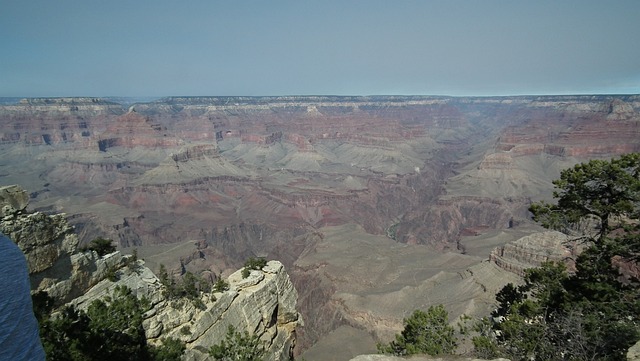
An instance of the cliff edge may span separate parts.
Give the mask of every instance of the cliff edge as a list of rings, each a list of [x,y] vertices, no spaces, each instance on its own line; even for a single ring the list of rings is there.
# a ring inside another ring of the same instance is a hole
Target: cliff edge
[[[27,192],[17,186],[0,187],[0,208],[2,212],[0,231],[12,239],[26,256],[31,282],[32,291],[45,291],[60,305],[69,303],[81,308],[87,307],[92,301],[110,295],[117,286],[127,286],[136,296],[149,298],[152,306],[145,314],[144,328],[149,343],[159,342],[161,338],[173,337],[185,342],[187,348],[183,360],[208,360],[208,349],[223,340],[230,326],[259,336],[266,349],[265,360],[292,360],[296,337],[296,326],[303,322],[295,308],[298,295],[283,265],[277,261],[271,261],[260,270],[252,270],[247,278],[243,278],[240,270],[228,277],[229,289],[223,292],[199,292],[201,302],[197,305],[187,300],[169,300],[164,297],[163,286],[157,276],[136,257],[115,252],[101,258],[95,251],[77,252],[78,238],[63,214],[51,215],[27,211],[28,197]]]

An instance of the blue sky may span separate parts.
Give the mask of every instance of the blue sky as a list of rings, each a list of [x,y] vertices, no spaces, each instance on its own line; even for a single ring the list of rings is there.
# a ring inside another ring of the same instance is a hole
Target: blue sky
[[[640,93],[640,1],[562,1],[558,0],[408,1],[399,0],[379,1],[275,1],[55,0],[0,0],[0,97],[47,96],[278,95],[342,94],[357,95],[388,94],[468,95]]]

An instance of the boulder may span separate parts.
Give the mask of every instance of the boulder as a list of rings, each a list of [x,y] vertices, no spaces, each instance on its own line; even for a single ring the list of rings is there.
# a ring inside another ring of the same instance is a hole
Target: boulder
[[[9,206],[17,211],[24,211],[28,205],[29,201],[29,196],[25,190],[20,187],[16,185],[11,185],[7,186],[0,187],[0,208],[4,208],[5,206]]]
[[[627,356],[627,360],[630,361],[640,361],[640,342],[637,342],[636,344],[631,347],[628,351]]]

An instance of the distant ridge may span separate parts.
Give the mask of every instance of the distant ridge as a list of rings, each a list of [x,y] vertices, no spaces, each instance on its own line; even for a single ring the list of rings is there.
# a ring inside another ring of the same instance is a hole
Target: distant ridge
[[[379,102],[398,102],[436,100],[467,100],[514,99],[530,101],[564,101],[620,99],[626,101],[640,101],[640,94],[577,94],[575,95],[523,95],[467,96],[429,95],[296,95],[272,96],[168,96],[164,97],[154,96],[137,96],[133,97],[119,96],[93,97],[80,96],[64,97],[0,97],[0,105],[14,105],[22,103],[43,105],[61,103],[88,102],[92,101],[101,104],[119,104],[125,106],[136,104],[148,104],[213,105],[217,106],[273,104],[295,102],[347,102],[356,103]]]

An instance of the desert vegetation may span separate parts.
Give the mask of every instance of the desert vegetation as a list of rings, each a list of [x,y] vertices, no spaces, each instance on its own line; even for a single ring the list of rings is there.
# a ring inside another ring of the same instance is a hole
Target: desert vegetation
[[[266,259],[262,258],[256,258],[250,257],[245,263],[241,274],[243,278],[247,278],[250,274],[251,269],[252,270],[260,270],[264,267],[265,267],[267,263]]]
[[[169,338],[163,340],[161,346],[148,345],[142,325],[144,312],[151,306],[145,298],[139,299],[127,287],[116,287],[112,295],[102,300],[94,300],[85,311],[72,306],[67,306],[57,312],[52,313],[53,301],[45,292],[34,295],[34,309],[40,325],[40,334],[47,359],[53,361],[117,360],[166,361],[179,360],[185,349],[184,343],[176,339]]]
[[[100,237],[98,237],[89,242],[89,244],[80,250],[84,252],[89,251],[94,251],[101,257],[102,257],[108,254],[116,251],[116,247],[111,239],[107,239]]]
[[[404,322],[404,330],[387,344],[378,344],[378,350],[383,353],[398,355],[426,354],[435,355],[456,353],[460,335],[470,336],[476,356],[484,358],[505,357],[514,360],[624,360],[627,349],[640,339],[640,274],[637,264],[640,254],[640,154],[633,153],[609,160],[593,160],[562,171],[559,179],[555,181],[554,203],[534,202],[530,208],[533,218],[545,227],[561,231],[584,243],[584,250],[573,261],[544,263],[541,267],[527,269],[522,283],[505,285],[496,295],[496,308],[491,314],[458,333],[450,324],[444,305],[434,305],[425,310],[416,310]],[[34,294],[34,309],[40,323],[42,340],[49,360],[100,360],[105,359],[177,360],[184,351],[184,344],[176,339],[165,339],[160,346],[147,345],[141,317],[149,307],[148,300],[136,298],[128,288],[118,287],[109,298],[93,301],[85,311],[69,306],[52,314],[52,300],[45,294]],[[264,347],[255,335],[229,328],[226,337],[208,351],[216,359],[260,360],[264,355]],[[201,290],[225,291],[230,285],[220,278],[213,286],[187,271],[179,283],[161,266],[159,277],[168,298],[198,300]],[[250,258],[245,263],[241,276],[247,277],[251,270],[262,269],[267,260]],[[108,242],[98,241],[96,245],[102,249]]]
[[[215,360],[224,361],[261,361],[265,353],[263,344],[255,334],[250,334],[246,331],[243,333],[236,330],[233,326],[229,326],[224,340],[210,348],[209,353]]]
[[[200,297],[202,292],[209,292],[213,289],[211,283],[200,276],[187,271],[177,282],[169,273],[168,273],[165,266],[161,264],[158,277],[161,283],[164,287],[164,296],[166,299],[173,300],[175,305],[178,305],[185,300],[191,301],[193,305],[199,308],[203,308],[204,304]]]
[[[522,286],[507,285],[496,296],[498,307],[486,321],[482,334],[473,339],[478,352],[485,357],[504,356],[517,360],[624,360],[627,349],[640,339],[640,283],[637,262],[640,255],[640,154],[634,153],[610,161],[593,160],[563,171],[560,178],[554,182],[556,203],[533,203],[530,209],[535,219],[546,227],[561,230],[579,237],[588,247],[575,259],[575,269],[568,270],[564,263],[546,263],[541,267],[527,270]]]
[[[391,354],[399,356],[418,354],[428,354],[433,356],[443,354],[448,354],[453,353],[457,345],[454,328],[448,324],[448,313],[442,304],[432,306],[425,312],[421,310],[415,310],[411,316],[404,320],[405,329],[400,333],[396,335],[395,340],[386,345],[382,344],[377,345],[379,353]]]
[[[631,153],[609,161],[593,160],[562,171],[559,179],[553,182],[556,188],[554,193],[555,203],[533,203],[530,208],[535,220],[548,228],[559,230],[574,236],[586,245],[585,250],[572,262],[548,262],[539,267],[526,270],[524,281],[521,285],[508,284],[496,294],[497,308],[487,317],[477,322],[469,331],[475,331],[472,341],[476,355],[483,358],[507,357],[512,360],[625,360],[627,350],[640,339],[640,273],[637,266],[640,250],[640,153]],[[379,352],[399,355],[422,353],[433,355],[452,353],[456,350],[455,329],[449,325],[446,311],[442,305],[429,307],[426,312],[417,310],[404,321],[405,328],[391,343],[378,345]],[[569,270],[567,263],[574,265]]]

